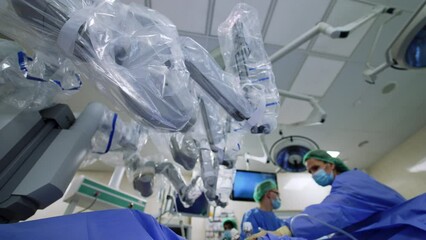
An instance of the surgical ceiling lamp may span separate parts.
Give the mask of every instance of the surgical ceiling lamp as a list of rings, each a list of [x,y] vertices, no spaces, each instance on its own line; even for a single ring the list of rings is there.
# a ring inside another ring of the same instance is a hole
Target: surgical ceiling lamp
[[[308,151],[319,149],[319,146],[312,140],[306,137],[300,136],[288,136],[280,139],[273,144],[269,152],[269,156],[274,164],[278,166],[282,169],[287,172],[302,172],[307,170],[303,163],[303,157]]]
[[[378,66],[377,67],[373,67],[367,64],[367,68],[363,73],[365,80],[369,83],[374,84],[378,74],[389,67],[401,70],[414,69],[418,69],[426,67],[426,3],[424,3],[416,12],[406,25],[390,45],[386,52],[386,61]],[[377,40],[378,35],[376,37]]]

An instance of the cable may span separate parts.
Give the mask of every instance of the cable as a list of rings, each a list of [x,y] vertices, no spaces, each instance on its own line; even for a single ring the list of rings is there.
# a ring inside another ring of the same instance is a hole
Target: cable
[[[372,68],[370,69],[376,68],[371,65],[371,61],[378,44],[382,31],[385,25],[389,22],[395,17],[401,14],[401,10],[397,11],[392,15],[392,16],[387,19],[382,23],[381,23],[379,28],[376,32],[375,38],[371,47],[370,48],[366,63],[367,64],[365,64],[367,68]]]
[[[173,199],[173,196],[172,196],[168,194],[166,197],[166,203],[164,204],[167,204],[167,201],[171,200],[171,205],[173,206],[169,207],[173,209],[173,211],[178,211],[175,209],[177,209],[176,205]],[[172,213],[170,208],[164,211],[165,212],[159,213],[161,214],[157,217],[157,221],[159,221],[164,214],[168,213]]]
[[[100,194],[99,192],[95,192],[94,195],[95,198],[94,199],[87,207],[77,212],[77,213],[81,213],[89,209],[94,205],[98,198],[98,197]]]
[[[357,240],[355,237],[342,229],[339,228],[325,222],[319,219],[314,217],[307,214],[298,214],[291,219],[290,224],[290,230],[294,235],[294,232],[292,228],[293,222],[296,218],[301,217],[307,217],[317,221],[318,222],[332,229],[345,235],[351,239],[353,240]]]
[[[165,224],[166,225],[168,225],[171,221],[172,219],[176,217],[176,216],[181,217],[181,215],[180,214],[176,215],[172,214],[172,215]]]

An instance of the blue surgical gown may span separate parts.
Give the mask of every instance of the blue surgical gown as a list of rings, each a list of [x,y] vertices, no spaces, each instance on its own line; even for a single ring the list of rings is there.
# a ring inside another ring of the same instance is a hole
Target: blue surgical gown
[[[259,227],[265,230],[275,230],[279,228],[284,225],[284,221],[278,218],[273,212],[269,211],[264,211],[258,208],[254,208],[246,212],[242,218],[241,229],[243,229],[243,223],[245,222],[249,222],[253,225],[253,230],[252,234],[259,232]],[[246,237],[243,231],[241,231],[240,239],[245,239]]]
[[[302,212],[315,218],[342,229],[365,219],[375,213],[381,212],[389,209],[406,201],[399,193],[375,180],[365,173],[357,170],[350,170],[336,176],[333,182],[330,194],[319,204],[311,205]],[[296,217],[290,227],[291,218],[286,220],[285,224],[292,230],[293,236],[314,239],[335,232],[334,230],[327,227],[315,220],[305,217]]]

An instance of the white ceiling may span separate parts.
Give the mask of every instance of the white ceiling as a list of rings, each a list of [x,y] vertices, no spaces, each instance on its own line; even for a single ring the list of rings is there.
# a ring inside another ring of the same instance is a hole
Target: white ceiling
[[[382,16],[375,21],[371,21],[355,31],[347,39],[332,40],[323,36],[315,37],[310,41],[274,63],[273,68],[278,88],[310,94],[318,97],[320,104],[328,114],[325,124],[319,126],[301,127],[279,126],[285,136],[292,135],[300,135],[313,139],[323,149],[341,151],[340,157],[344,159],[350,167],[365,168],[375,162],[426,124],[426,88],[425,71],[400,71],[388,69],[379,75],[375,85],[367,84],[362,77],[371,46],[381,23],[387,16]],[[220,22],[224,21],[236,2],[245,2],[253,6],[258,10],[267,51],[270,55],[320,21],[324,21],[334,26],[345,25],[369,13],[373,7],[371,4],[381,4],[402,10],[402,14],[385,25],[379,39],[379,43],[372,56],[371,63],[377,65],[384,61],[385,50],[424,0],[368,0],[363,1],[341,0],[242,0],[139,0],[144,4],[157,10],[171,19],[176,25],[181,35],[191,36],[209,51],[217,48],[216,30]],[[284,102],[279,118],[282,124],[305,118],[309,115],[309,105],[306,112],[305,103],[288,104]],[[70,106],[76,111],[80,111],[88,101],[98,99],[106,101],[94,88],[88,87],[69,101]],[[255,155],[262,155],[257,137],[250,136],[245,139],[243,150]],[[274,166],[253,163],[250,169],[273,171]],[[265,137],[269,148],[280,136],[277,131]],[[388,94],[382,94],[382,90],[388,83],[396,83],[396,89]],[[143,149],[146,155],[152,154],[153,144],[149,144]],[[357,146],[364,141],[369,142],[361,147]],[[244,168],[244,163],[238,166]],[[132,0],[121,0],[127,2]]]

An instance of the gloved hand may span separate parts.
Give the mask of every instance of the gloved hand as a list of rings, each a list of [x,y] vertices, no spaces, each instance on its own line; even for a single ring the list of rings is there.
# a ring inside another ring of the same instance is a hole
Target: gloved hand
[[[264,236],[269,233],[277,236],[292,236],[292,234],[290,230],[287,226],[283,226],[274,231],[268,231],[262,230],[259,232],[253,235],[246,239],[251,240],[257,239]]]
[[[246,238],[246,240],[254,240],[259,238],[265,236],[268,232],[264,230],[261,230],[261,231],[255,234],[250,236],[251,237]]]
[[[238,240],[240,239],[240,235],[237,229],[236,228],[232,228],[231,230],[232,240]]]
[[[292,236],[292,234],[290,230],[287,226],[283,226],[281,227],[276,230],[272,232],[269,233],[271,233],[278,236]]]

